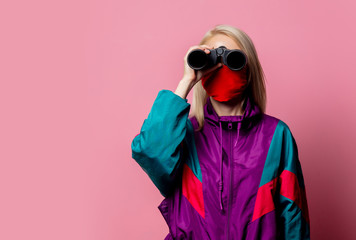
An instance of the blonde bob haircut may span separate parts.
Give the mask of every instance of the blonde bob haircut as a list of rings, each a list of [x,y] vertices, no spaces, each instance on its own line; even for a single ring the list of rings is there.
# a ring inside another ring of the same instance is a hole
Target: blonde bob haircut
[[[221,25],[216,25],[213,29],[209,30],[203,37],[199,45],[203,45],[207,43],[212,37],[218,34],[222,34],[227,36],[234,40],[243,52],[247,55],[248,61],[247,65],[248,69],[247,73],[248,75],[248,86],[246,90],[246,93],[260,109],[264,114],[266,107],[266,100],[265,77],[263,70],[260,63],[253,43],[249,36],[242,30],[232,26],[228,25],[220,24]],[[193,95],[192,112],[189,117],[195,117],[199,125],[196,131],[200,131],[203,127],[204,123],[204,106],[206,103],[208,97],[209,97],[202,85],[201,80],[194,85],[193,90]]]

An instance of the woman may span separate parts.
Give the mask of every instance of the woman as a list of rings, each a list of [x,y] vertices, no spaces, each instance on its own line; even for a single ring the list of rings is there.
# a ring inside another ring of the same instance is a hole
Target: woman
[[[165,198],[158,207],[169,227],[169,232],[165,239],[297,239],[310,239],[310,225],[306,194],[301,166],[299,160],[296,142],[287,124],[275,117],[265,114],[265,101],[266,97],[263,72],[254,46],[248,35],[241,30],[227,25],[217,25],[204,36],[199,45],[190,48],[184,58],[184,75],[175,92],[168,90],[160,90],[147,119],[143,123],[140,133],[131,141],[132,156],[147,174]],[[210,55],[210,50],[224,45],[228,49],[239,49],[247,55],[247,63],[244,68],[238,71],[230,70],[226,65],[219,63],[209,69],[196,71],[187,65],[187,56],[193,49],[201,49]],[[191,107],[185,98],[194,86],[193,111],[188,117]]]

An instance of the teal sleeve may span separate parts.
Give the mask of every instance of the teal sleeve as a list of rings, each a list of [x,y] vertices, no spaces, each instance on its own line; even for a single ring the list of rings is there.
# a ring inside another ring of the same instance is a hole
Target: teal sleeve
[[[281,133],[281,141],[282,147],[281,160],[277,190],[278,188],[276,200],[277,201],[276,210],[277,210],[281,239],[286,239],[290,240],[294,239],[303,240],[310,240],[310,221],[305,187],[301,164],[299,160],[297,144],[288,126],[284,122],[280,121],[278,126],[282,128]]]
[[[182,163],[183,143],[186,133],[188,117],[191,105],[184,99],[169,90],[160,90],[155,100],[148,116],[144,121],[139,134],[134,137],[131,145],[132,153],[132,157],[141,167],[146,173],[164,197],[168,196],[174,189],[178,173]]]

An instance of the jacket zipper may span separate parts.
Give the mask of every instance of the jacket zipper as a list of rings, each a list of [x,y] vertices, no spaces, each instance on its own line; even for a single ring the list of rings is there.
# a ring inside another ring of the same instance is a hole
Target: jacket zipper
[[[229,240],[229,231],[230,219],[231,203],[231,199],[232,193],[231,195],[232,183],[232,149],[231,145],[232,137],[232,125],[231,120],[229,120],[228,129],[229,127],[230,143],[230,157],[229,161],[230,173],[229,193],[228,210],[227,230],[227,240]]]

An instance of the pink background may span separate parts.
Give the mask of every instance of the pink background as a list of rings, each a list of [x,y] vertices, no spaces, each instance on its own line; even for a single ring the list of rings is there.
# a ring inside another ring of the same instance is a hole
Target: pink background
[[[198,43],[206,31],[218,24],[231,24],[244,30],[254,42],[267,78],[267,114],[280,118],[288,124],[297,142],[305,180],[310,214],[312,239],[356,239],[355,223],[356,181],[356,126],[355,96],[356,42],[355,14],[356,4],[352,1],[173,1],[41,1],[3,1],[0,5],[0,109],[1,113],[0,122],[0,239],[72,240],[113,239],[162,239],[168,234],[168,228],[157,207],[163,198],[145,173],[131,157],[131,141],[139,131],[159,91],[164,88],[174,91],[183,74],[183,58],[189,47]],[[188,103],[192,102],[192,91],[188,96]]]

